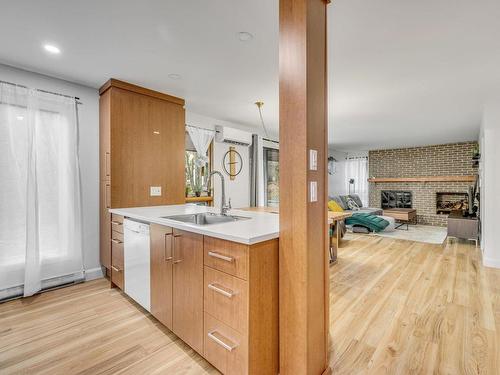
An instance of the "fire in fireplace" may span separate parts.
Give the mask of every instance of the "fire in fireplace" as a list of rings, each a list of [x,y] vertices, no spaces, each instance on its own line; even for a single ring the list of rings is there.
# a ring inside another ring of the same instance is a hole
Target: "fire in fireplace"
[[[450,192],[436,192],[436,214],[448,214],[452,211],[461,210],[468,210],[468,193]]]

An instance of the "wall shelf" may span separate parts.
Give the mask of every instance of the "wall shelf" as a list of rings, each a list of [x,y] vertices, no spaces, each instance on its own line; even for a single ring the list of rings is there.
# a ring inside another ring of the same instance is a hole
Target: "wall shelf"
[[[378,183],[394,183],[417,182],[474,182],[476,177],[476,176],[472,175],[468,176],[460,176],[437,176],[415,177],[410,177],[388,178],[369,178],[367,182]]]

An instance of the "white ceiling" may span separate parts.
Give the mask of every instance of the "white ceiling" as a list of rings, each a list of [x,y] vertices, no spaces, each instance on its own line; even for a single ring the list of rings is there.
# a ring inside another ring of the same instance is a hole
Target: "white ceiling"
[[[166,0],[146,1],[120,0],[87,0],[78,2],[63,0],[26,0],[2,2],[0,30],[0,62],[76,82],[97,88],[111,76],[186,98],[188,110],[201,114],[253,127],[259,127],[259,117],[254,102],[259,99],[265,100],[264,119],[274,135],[278,129],[278,0]],[[329,7],[330,143],[337,148],[347,150],[431,144],[475,139],[478,133],[483,99],[500,84],[500,2],[496,0],[335,0]],[[41,46],[45,43],[53,43],[63,50],[59,56],[48,55]],[[248,31],[256,37],[248,42],[238,41],[238,31]],[[167,78],[170,73],[181,74],[179,81]]]

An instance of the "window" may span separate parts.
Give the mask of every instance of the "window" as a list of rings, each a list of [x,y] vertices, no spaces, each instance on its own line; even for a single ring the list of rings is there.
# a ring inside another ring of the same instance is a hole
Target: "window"
[[[211,171],[212,165],[212,158],[213,142],[211,143],[207,153],[208,159],[207,163],[201,167],[196,164],[197,154],[196,150],[188,133],[186,133],[185,160],[185,173],[186,189],[185,196],[187,197],[200,196],[207,182],[208,176]]]
[[[279,150],[271,148],[264,147],[264,181],[265,185],[264,194],[264,198],[266,206],[275,207],[279,206]]]

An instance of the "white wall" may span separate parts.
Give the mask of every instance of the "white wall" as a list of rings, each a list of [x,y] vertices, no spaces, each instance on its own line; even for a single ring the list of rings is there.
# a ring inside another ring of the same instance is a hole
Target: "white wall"
[[[500,117],[500,98],[487,104],[484,110],[481,128],[480,139],[480,146],[481,160],[480,165],[481,187],[481,201],[482,239],[481,247],[483,251],[483,265],[491,267],[500,268],[500,234],[498,218],[500,211],[500,169],[499,165],[500,159]]]
[[[83,104],[79,106],[79,143],[80,165],[82,188],[84,266],[87,272],[88,278],[102,276],[99,259],[99,181],[99,118],[98,103],[99,99],[98,90],[42,75],[18,69],[0,64],[0,80],[35,88],[41,89],[78,97]]]
[[[346,158],[351,157],[368,157],[368,151],[342,151],[333,149],[329,149],[329,156],[333,156],[337,161],[336,169],[336,173],[332,175],[328,175],[328,188],[329,196],[338,195],[344,195],[348,194],[346,182],[345,163]]]
[[[246,207],[250,205],[250,167],[249,162],[250,160],[249,147],[245,146],[233,145],[222,143],[214,142],[214,162],[213,169],[219,171],[224,174],[226,189],[226,199],[231,198],[231,203],[233,208]],[[186,111],[186,124],[189,125],[212,129],[217,125],[241,129],[252,133],[252,130],[241,125],[201,115],[196,114],[190,111]],[[223,170],[222,162],[224,154],[228,151],[230,146],[235,147],[242,157],[243,164],[243,168],[241,172],[235,179],[231,181],[228,175]],[[221,200],[221,186],[219,177],[213,177],[214,187],[214,205],[220,208]]]

